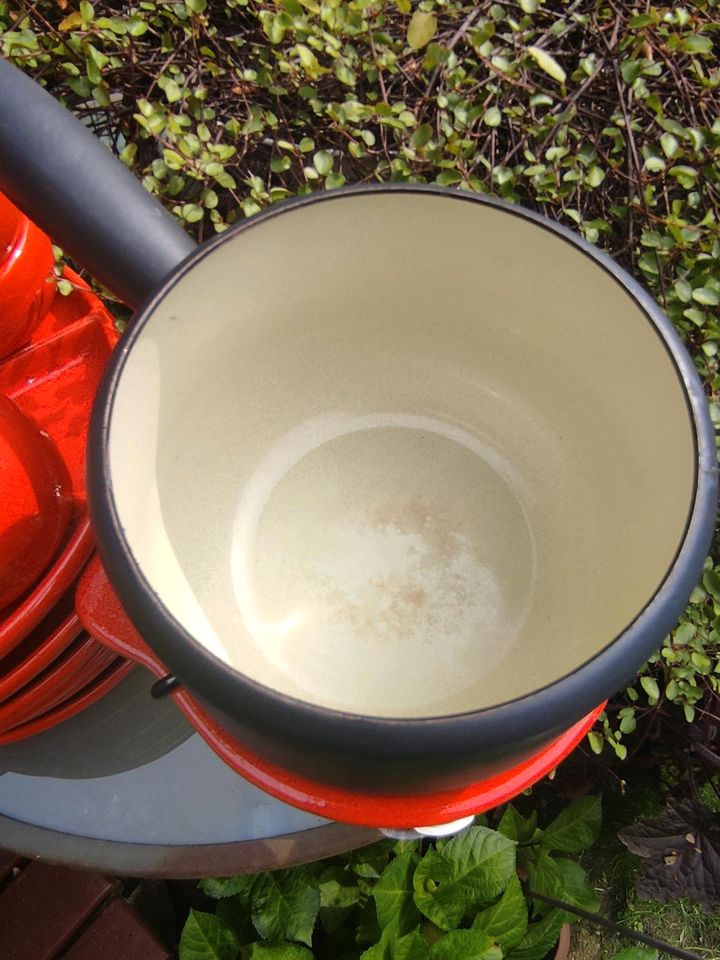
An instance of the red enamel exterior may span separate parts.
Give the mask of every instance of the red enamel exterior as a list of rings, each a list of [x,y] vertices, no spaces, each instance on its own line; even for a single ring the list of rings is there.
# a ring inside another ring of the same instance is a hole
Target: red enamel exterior
[[[52,275],[53,257],[50,240],[0,195],[0,480],[4,494],[0,499],[0,743],[10,743],[54,726],[101,697],[133,668],[86,634],[72,608],[72,586],[94,548],[85,495],[85,454],[89,417],[100,377],[119,335],[110,314],[77,275],[66,269],[65,276],[75,287],[69,296],[58,296]]]
[[[106,669],[102,675],[90,683],[74,696],[57,707],[28,722],[22,724],[6,732],[0,733],[0,746],[16,742],[45,731],[74,716],[102,698],[123,680],[136,666],[130,661],[116,661],[112,666]]]
[[[2,660],[2,677],[0,681],[0,704],[30,683],[51,664],[56,661],[82,632],[82,624],[75,613],[70,613],[54,628],[47,618],[14,650],[11,656]]]
[[[0,357],[6,356],[28,342],[32,333],[49,309],[55,297],[56,289],[52,276],[54,259],[50,240],[0,193],[0,301],[2,308],[0,315]]]
[[[91,554],[94,545],[88,517],[85,489],[85,453],[90,412],[101,375],[119,335],[111,316],[102,304],[72,271],[66,270],[65,276],[76,288],[69,297],[57,296],[25,347],[0,361],[0,393],[14,402],[22,413],[50,438],[66,469],[72,494],[72,512],[63,537],[55,550],[52,564],[25,593],[0,611],[0,657],[6,656],[37,626],[73,583]]]
[[[401,828],[446,823],[493,808],[519,794],[547,774],[573,750],[586,734],[604,708],[603,703],[532,758],[506,771],[460,790],[416,795],[385,795],[359,794],[317,783],[277,767],[254,754],[227,734],[193,699],[184,689],[171,694],[179,708],[218,756],[243,777],[271,795],[298,808],[333,820],[370,827]],[[98,557],[93,557],[80,579],[76,595],[76,610],[86,629],[115,652],[144,666],[160,677],[168,673],[129,621],[107,578]]]
[[[98,677],[117,659],[113,652],[103,647],[85,633],[48,669],[30,685],[0,706],[0,731],[5,731],[36,718],[69,699]]]
[[[34,585],[56,554],[68,525],[73,506],[69,475],[64,463],[53,443],[20,409],[9,397],[0,395],[0,481],[4,492],[0,502],[0,609],[7,606]]]

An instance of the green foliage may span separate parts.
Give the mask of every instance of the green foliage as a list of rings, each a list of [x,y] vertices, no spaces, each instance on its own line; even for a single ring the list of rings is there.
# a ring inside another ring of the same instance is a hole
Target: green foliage
[[[195,910],[191,910],[182,932],[180,943],[180,954],[183,960],[235,960],[239,947],[238,937],[232,927],[220,918],[214,915]]]
[[[523,939],[527,930],[528,920],[522,889],[517,875],[513,873],[502,895],[495,903],[478,913],[473,922],[473,928],[491,934],[505,954],[509,954]]]
[[[497,832],[484,827],[472,827],[447,841],[439,841],[435,849],[428,851],[414,873],[415,904],[421,912],[442,929],[450,930],[456,927],[465,913],[494,898],[506,887],[515,869],[515,843]]]
[[[320,908],[320,892],[308,868],[298,867],[290,870],[282,870],[256,875],[251,888],[251,920],[262,937],[269,940],[290,939],[310,944],[313,928]]]
[[[313,960],[313,956],[310,950],[298,944],[292,943],[258,943],[251,944],[248,955],[248,960]]]
[[[597,836],[600,820],[600,798],[583,798],[559,813],[544,829],[538,828],[536,815],[525,820],[512,805],[505,809],[497,831],[482,825],[472,826],[456,836],[427,844],[383,841],[348,855],[310,865],[250,876],[202,880],[202,892],[218,901],[216,915],[192,910],[182,937],[179,960],[234,960],[238,957],[274,960],[359,960],[542,960],[556,941],[561,925],[574,917],[548,905],[535,894],[549,896],[594,912],[598,903],[583,867],[561,854],[585,852]],[[529,889],[524,893],[517,869],[528,872]]]
[[[606,713],[601,719],[602,732],[598,729],[591,734],[590,745],[599,754],[606,742],[622,760],[627,756],[627,747],[623,740],[634,732],[639,722],[646,719],[658,709],[677,714],[691,723],[696,719],[696,713],[716,701],[720,690],[720,567],[708,556],[700,584],[694,590],[687,608],[676,628],[665,638],[661,649],[651,657],[635,683],[625,690],[626,702],[612,714]]]
[[[657,8],[646,14],[599,2],[545,5],[536,0],[477,5],[457,0],[370,2],[366,0],[190,0],[186,2],[94,5],[84,0],[77,9],[43,0],[16,17],[5,0],[0,5],[1,52],[41,79],[105,136],[153,192],[197,235],[216,230],[285,196],[359,180],[434,181],[492,193],[537,206],[621,254],[657,292],[680,327],[712,352],[717,336],[717,225],[718,71],[713,28],[716,15],[714,0],[694,3],[691,12]],[[309,163],[305,143],[334,160]]]
[[[559,814],[545,830],[542,837],[542,848],[569,853],[579,853],[589,848],[597,837],[601,823],[601,802],[599,797],[588,797],[580,799]]]

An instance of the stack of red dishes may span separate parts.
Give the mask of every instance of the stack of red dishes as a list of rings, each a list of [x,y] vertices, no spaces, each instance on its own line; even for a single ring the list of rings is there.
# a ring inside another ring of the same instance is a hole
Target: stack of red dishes
[[[79,712],[114,686],[132,666],[88,636],[74,610],[74,585],[93,552],[84,481],[84,456],[90,410],[102,371],[118,337],[111,315],[75,274],[67,270],[65,276],[73,288],[68,296],[59,295],[53,275],[53,254],[50,240],[0,194],[0,491],[0,745],[40,732]]]

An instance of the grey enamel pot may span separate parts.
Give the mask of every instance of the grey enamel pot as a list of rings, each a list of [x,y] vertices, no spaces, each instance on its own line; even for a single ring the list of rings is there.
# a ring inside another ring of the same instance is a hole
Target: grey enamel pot
[[[89,136],[32,83],[0,63],[0,188],[138,310],[109,367],[94,410],[88,468],[92,517],[104,566],[132,621],[164,663],[225,728],[270,761],[319,782],[379,792],[425,792],[461,787],[531,756],[627,682],[676,622],[699,575],[713,530],[717,492],[715,445],[703,391],[687,353],[657,305],[617,264],[571,232],[532,213],[485,196],[418,185],[359,186],[282,203],[196,248]],[[92,150],[92,187],[63,206],[52,201],[52,185]],[[38,159],[38,115],[63,147]]]

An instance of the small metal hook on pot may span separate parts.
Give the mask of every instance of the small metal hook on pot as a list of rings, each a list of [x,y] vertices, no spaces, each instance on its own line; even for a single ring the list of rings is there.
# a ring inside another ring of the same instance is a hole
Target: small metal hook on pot
[[[181,687],[181,683],[177,677],[171,674],[167,674],[156,681],[151,688],[151,696],[155,699],[161,699]]]

